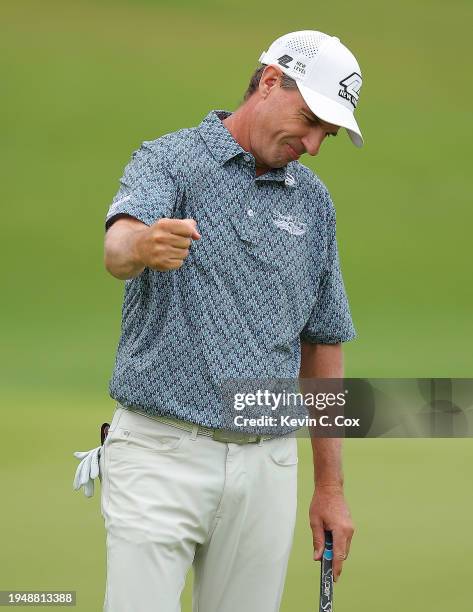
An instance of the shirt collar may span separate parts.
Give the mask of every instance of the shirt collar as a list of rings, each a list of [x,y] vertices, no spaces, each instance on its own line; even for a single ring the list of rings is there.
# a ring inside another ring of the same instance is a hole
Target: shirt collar
[[[233,114],[225,110],[211,110],[198,127],[198,131],[208,147],[211,154],[221,166],[231,159],[239,155],[244,155],[247,153],[237,142],[222,122],[222,120]],[[259,181],[285,181],[288,186],[295,186],[293,175],[295,173],[290,174],[289,170],[293,163],[293,161],[288,164],[280,168],[274,168],[256,178]]]

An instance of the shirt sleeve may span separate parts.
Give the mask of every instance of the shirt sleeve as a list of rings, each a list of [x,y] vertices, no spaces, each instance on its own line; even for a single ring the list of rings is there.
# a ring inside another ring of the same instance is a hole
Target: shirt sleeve
[[[327,221],[327,260],[319,284],[316,301],[308,321],[301,333],[301,339],[307,342],[325,344],[334,344],[354,339],[356,335],[351,316],[340,267],[336,237],[336,216],[334,207],[328,192],[326,192],[328,206]]]
[[[145,141],[138,150],[133,153],[130,161],[125,168],[124,173],[120,181],[120,187],[112,202],[105,219],[105,231],[109,228],[117,217],[124,214],[132,216],[150,226],[162,217],[172,217],[178,195],[177,180],[171,173],[166,158],[165,152],[158,148],[151,149]]]

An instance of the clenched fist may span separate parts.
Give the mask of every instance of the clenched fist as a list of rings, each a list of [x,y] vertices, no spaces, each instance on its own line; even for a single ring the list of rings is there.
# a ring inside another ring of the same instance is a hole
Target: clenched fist
[[[196,227],[196,221],[192,219],[180,219],[162,218],[140,233],[136,245],[136,252],[141,263],[146,267],[160,271],[179,269],[188,255],[191,241],[201,239]]]

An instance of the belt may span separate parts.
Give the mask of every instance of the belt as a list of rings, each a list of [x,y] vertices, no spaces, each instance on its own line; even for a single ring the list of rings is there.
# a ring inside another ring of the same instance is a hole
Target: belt
[[[193,432],[197,426],[197,435],[203,435],[211,438],[216,441],[224,443],[233,443],[241,445],[251,443],[259,443],[262,441],[271,439],[275,436],[263,435],[253,435],[229,430],[219,429],[215,429],[195,424],[187,421],[160,415],[152,415],[136,407],[129,407],[117,404],[121,408],[140,414],[144,416],[163,423],[186,431]]]

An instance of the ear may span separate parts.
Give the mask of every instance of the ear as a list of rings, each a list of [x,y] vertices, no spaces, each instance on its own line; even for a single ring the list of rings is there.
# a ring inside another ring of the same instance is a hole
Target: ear
[[[260,79],[259,85],[258,87],[260,95],[264,98],[268,96],[272,89],[278,86],[282,72],[277,66],[273,65],[268,65],[264,70]]]

